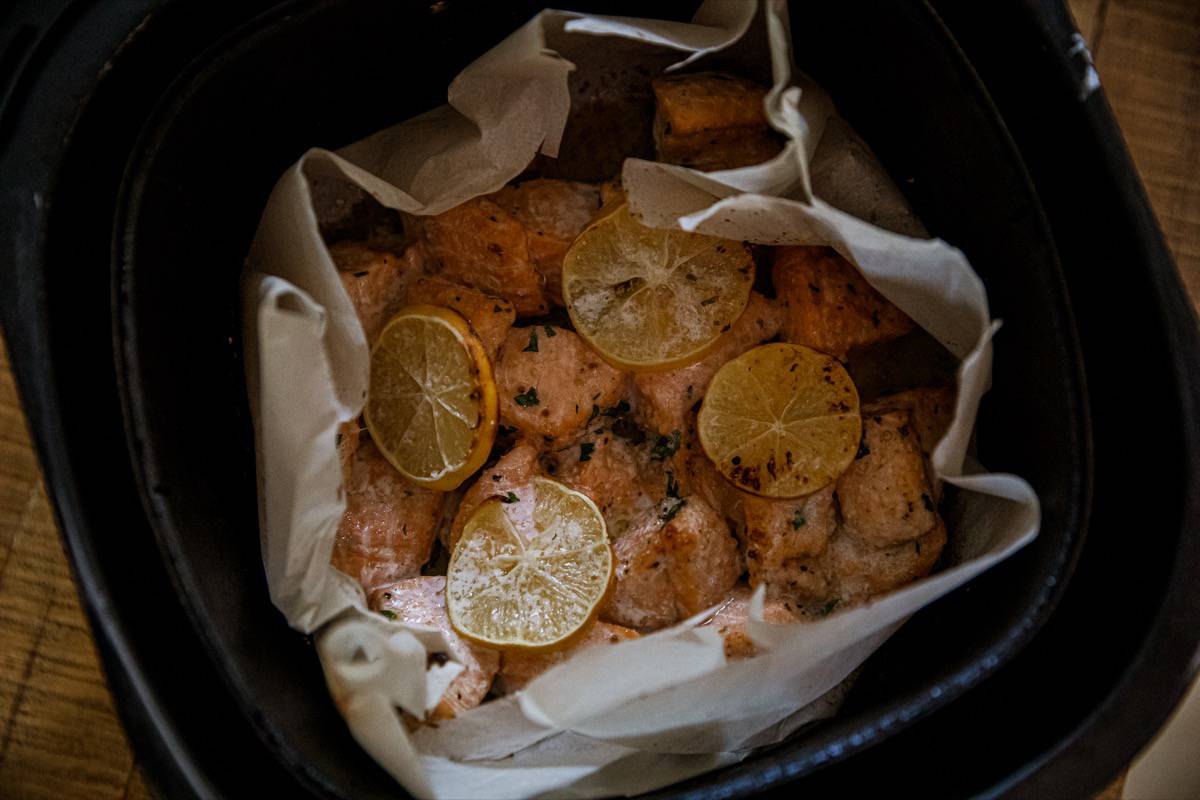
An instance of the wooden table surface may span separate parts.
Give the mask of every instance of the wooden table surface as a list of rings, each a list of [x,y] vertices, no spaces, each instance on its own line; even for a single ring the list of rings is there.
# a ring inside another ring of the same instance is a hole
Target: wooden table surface
[[[0,798],[138,798],[150,796],[117,718],[77,596],[31,446],[3,344],[0,339]],[[1107,95],[1114,108],[1191,297],[1200,306],[1200,5],[1193,0],[1071,0],[1070,5],[1094,56]],[[1104,793],[1106,797],[1119,797],[1119,782]]]

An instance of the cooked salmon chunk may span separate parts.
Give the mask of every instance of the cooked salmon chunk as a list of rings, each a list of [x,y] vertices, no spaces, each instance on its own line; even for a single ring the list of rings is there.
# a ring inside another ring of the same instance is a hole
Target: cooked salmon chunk
[[[439,215],[424,218],[421,226],[429,258],[444,278],[505,299],[511,303],[519,316],[545,314],[549,308],[542,275],[538,271],[530,251],[526,228],[492,199],[478,196]]]
[[[369,598],[370,609],[388,613],[395,619],[409,624],[433,627],[443,633],[454,659],[465,668],[450,684],[431,715],[433,719],[449,719],[480,704],[489,691],[499,667],[500,658],[497,652],[471,643],[458,636],[450,625],[445,608],[445,578],[441,576],[426,576],[397,582],[374,591]]]
[[[946,527],[935,514],[935,524],[929,531],[909,541],[885,547],[873,547],[852,536],[841,533],[831,541],[826,560],[832,573],[836,576],[839,588],[836,596],[841,603],[853,603],[873,598],[903,586],[927,575],[936,563],[947,541]]]
[[[931,530],[937,521],[936,509],[919,441],[908,410],[896,410],[863,416],[863,441],[857,458],[836,482],[836,490],[847,533],[870,546],[883,547],[913,540]]]
[[[838,524],[833,487],[829,486],[806,497],[793,500],[776,500],[744,494],[741,499],[743,525],[740,537],[747,564],[750,587],[766,584],[768,597],[772,599],[794,599],[820,592],[825,582],[819,572],[806,569],[810,561],[823,553]]]
[[[368,591],[383,584],[418,575],[423,565],[428,562],[446,494],[419,487],[407,481],[384,457],[368,438],[357,447],[346,483],[346,509],[336,535],[331,561],[334,567],[358,581]]]
[[[749,608],[753,590],[744,585],[738,585],[728,599],[705,625],[710,625],[716,628],[723,638],[726,658],[748,658],[757,654],[757,648],[746,633],[745,626],[749,616]],[[786,604],[767,598],[764,603],[763,618],[767,623],[779,624],[798,621],[798,617],[790,611]]]
[[[646,516],[613,544],[617,561],[616,582],[611,598],[600,616],[607,621],[639,629],[654,629],[663,627],[720,602],[734,585],[742,571],[737,545],[720,516],[697,495],[685,498],[666,498],[656,512]]]
[[[496,369],[496,378],[501,418],[508,424],[515,426],[533,441],[545,443],[565,443],[583,429],[593,414],[593,407],[604,408],[616,405],[626,395],[627,381],[625,375],[607,364],[575,332],[550,325],[511,329],[502,347]]]
[[[922,451],[928,455],[948,429],[954,417],[956,393],[953,387],[933,387],[908,390],[885,396],[863,407],[863,415],[867,416],[896,409],[909,410],[913,430],[916,434]]]
[[[773,279],[779,301],[784,307],[783,336],[785,341],[809,346],[844,360],[849,350],[895,339],[913,329],[914,325],[911,319],[872,288],[853,265],[829,247],[781,246],[774,251]]]
[[[916,433],[920,447],[926,456],[925,465],[928,479],[932,487],[932,496],[936,504],[942,498],[943,482],[935,475],[929,457],[935,447],[952,423],[955,410],[956,390],[950,387],[912,389],[885,396],[863,407],[863,413],[868,416],[902,408],[910,413],[911,429]]]
[[[342,473],[343,485],[348,486],[350,481],[355,458],[360,442],[360,431],[359,422],[356,418],[340,425],[337,431],[335,441]]]
[[[735,489],[731,483],[721,475],[714,464],[702,451],[697,443],[681,461],[681,468],[678,473],[682,493],[699,495],[709,505],[720,513],[732,524],[742,525],[741,501],[746,494]]]
[[[449,530],[449,540],[445,545],[452,552],[472,512],[483,502],[494,497],[509,498],[510,492],[519,497],[530,497],[533,478],[539,473],[538,451],[525,441],[519,441],[491,467],[485,467],[463,495]]]
[[[723,73],[705,73],[660,77],[652,82],[656,105],[654,134],[657,156],[660,161],[705,170],[727,169],[761,163],[773,157],[782,149],[783,141],[769,126],[764,111],[765,86]]]
[[[757,292],[752,292],[746,309],[729,330],[720,336],[713,350],[701,360],[684,368],[653,373],[643,373],[635,376],[635,417],[641,426],[663,435],[685,430],[687,415],[700,401],[717,370],[731,359],[774,337],[779,332],[783,316],[780,308]]]
[[[596,620],[577,642],[563,649],[545,653],[531,653],[515,651],[502,654],[498,681],[505,692],[515,692],[521,690],[533,680],[551,668],[565,661],[580,652],[593,647],[614,644],[638,638],[639,634],[634,630]]]
[[[390,253],[372,249],[358,242],[341,242],[329,248],[330,254],[339,271],[339,276],[361,323],[368,343],[372,343],[390,317],[401,305],[408,275],[404,260]]]
[[[583,436],[579,442],[543,454],[542,461],[547,474],[591,498],[603,515],[611,538],[618,538],[640,517],[652,509],[656,501],[654,490],[648,491],[643,473],[650,471],[644,446],[636,446],[600,427],[596,433]]]
[[[549,179],[535,179],[512,186],[506,186],[489,197],[525,227],[528,252],[538,273],[543,277],[546,296],[553,304],[562,306],[562,271],[563,259],[570,245],[589,223],[600,208],[601,195],[599,187],[587,183]]]
[[[439,276],[417,278],[407,289],[404,296],[404,304],[426,304],[450,308],[465,318],[483,343],[490,357],[494,360],[505,337],[515,321],[515,308],[506,300],[445,279]]]

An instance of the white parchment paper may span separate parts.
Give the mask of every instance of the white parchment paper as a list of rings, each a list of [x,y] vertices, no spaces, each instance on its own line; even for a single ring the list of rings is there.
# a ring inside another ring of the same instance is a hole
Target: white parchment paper
[[[447,104],[339,151],[311,150],[281,178],[268,201],[248,259],[245,283],[248,382],[257,437],[263,558],[272,599],[295,629],[314,634],[329,688],[355,739],[412,794],[430,798],[591,797],[651,790],[735,761],[837,711],[848,677],[910,614],[1018,550],[1036,535],[1041,514],[1034,491],[1019,477],[963,468],[980,398],[989,386],[994,323],[983,285],[961,252],[925,232],[868,149],[838,117],[827,95],[793,68],[786,4],[778,1],[707,0],[690,23],[544,11],[460,73],[447,90]],[[557,156],[572,108],[572,86],[607,61],[628,70],[703,69],[714,60],[773,82],[764,104],[769,121],[789,142],[779,155],[763,165],[710,173],[629,158],[621,171],[631,207],[646,223],[762,243],[827,244],[854,262],[870,283],[960,358],[955,420],[931,457],[938,475],[963,490],[960,512],[950,519],[949,568],[872,603],[805,624],[773,625],[761,621],[761,593],[755,597],[748,632],[761,652],[753,660],[726,662],[719,633],[700,624],[706,615],[627,643],[588,650],[537,678],[523,691],[410,735],[396,709],[423,716],[462,667],[454,663],[427,668],[427,652],[447,650],[440,633],[372,615],[357,583],[329,566],[334,537],[344,506],[334,442],[337,425],[360,412],[367,388],[368,345],[320,236],[308,178],[334,178],[356,184],[386,206],[418,215],[438,213],[472,197],[496,190],[521,173],[535,156]]]

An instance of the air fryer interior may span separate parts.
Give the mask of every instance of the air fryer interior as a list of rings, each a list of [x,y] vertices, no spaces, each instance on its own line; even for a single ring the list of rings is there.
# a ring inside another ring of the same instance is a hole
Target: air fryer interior
[[[395,797],[398,787],[353,743],[327,694],[315,653],[305,638],[290,630],[269,601],[260,558],[253,447],[241,358],[240,271],[265,199],[279,174],[310,146],[336,147],[437,105],[457,71],[536,12],[537,3],[442,2],[429,4],[345,0],[313,6],[293,5],[271,12],[214,47],[186,73],[150,120],[128,176],[119,242],[118,332],[125,413],[142,493],[181,600],[241,705],[268,745],[311,784],[343,797]],[[1026,642],[1052,609],[1081,541],[1089,466],[1078,356],[1054,250],[1023,167],[985,93],[944,29],[924,5],[849,3],[794,4],[795,58],[831,93],[840,110],[871,144],[932,232],[964,250],[988,287],[994,315],[1006,321],[996,343],[994,387],[980,408],[979,453],[990,469],[1016,472],[1029,480],[1044,501],[1042,535],[1016,557],[921,612],[868,661],[841,716],[734,767],[688,782],[693,790],[719,781],[727,792],[771,785],[851,754],[960,695],[1000,666]],[[695,2],[645,6],[618,2],[561,4],[619,14],[688,16]]]

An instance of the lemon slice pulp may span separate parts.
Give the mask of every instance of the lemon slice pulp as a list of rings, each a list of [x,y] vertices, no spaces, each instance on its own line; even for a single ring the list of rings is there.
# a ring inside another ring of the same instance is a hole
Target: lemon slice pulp
[[[386,324],[371,352],[370,383],[364,417],[374,443],[396,469],[413,482],[438,490],[451,491],[484,464],[495,437],[498,412],[497,395],[491,367],[484,347],[463,317],[442,307],[419,305],[404,308]]]
[[[637,221],[624,203],[603,209],[599,218],[575,240],[565,256],[562,273],[564,300],[577,332],[613,366],[631,371],[656,371],[684,366],[702,358],[746,308],[754,278],[754,261],[745,243],[681,231],[650,229]]]
[[[515,492],[483,502],[468,520],[456,546],[447,571],[446,600],[450,623],[459,634],[482,645],[501,649],[548,650],[569,645],[596,616],[613,582],[614,561],[603,518],[590,498],[555,481],[537,477],[519,494]]]
[[[853,462],[860,443],[862,427],[857,389],[838,359],[802,345],[778,343],[757,347],[723,365],[711,382],[698,415],[698,432],[703,450],[727,479],[740,489],[773,499],[797,497],[819,490],[837,478]]]

